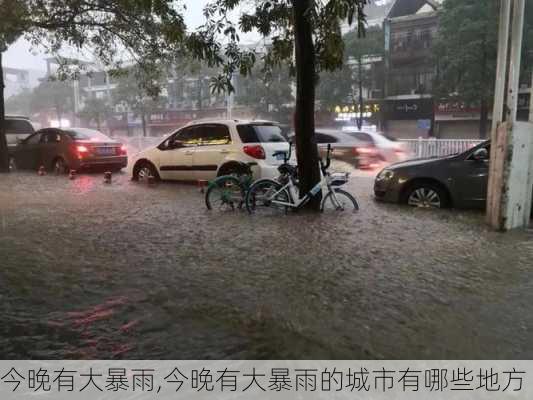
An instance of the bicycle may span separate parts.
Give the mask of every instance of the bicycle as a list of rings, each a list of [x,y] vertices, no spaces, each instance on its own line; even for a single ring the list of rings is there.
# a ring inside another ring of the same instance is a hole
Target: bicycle
[[[247,165],[247,170],[239,174],[224,175],[218,177],[209,183],[205,195],[205,201],[206,207],[210,210],[223,211],[241,209],[245,202],[245,194],[253,182],[253,177],[250,164]]]
[[[299,194],[296,168],[288,163],[291,152],[290,146],[288,155],[284,152],[276,152],[273,156],[284,153],[284,162],[278,169],[280,173],[278,180],[266,179],[260,179],[254,182],[246,193],[245,202],[248,212],[253,213],[263,211],[281,209],[285,210],[302,208],[310,199],[321,193],[324,186],[328,189],[322,200],[320,207],[321,211],[329,210],[331,206],[336,211],[352,210],[354,212],[360,210],[356,199],[349,193],[339,188],[348,182],[349,173],[336,173],[330,174],[328,170],[331,163],[331,146],[328,145],[325,165],[321,159],[319,159],[322,176],[321,181],[314,186],[310,191],[300,198]]]

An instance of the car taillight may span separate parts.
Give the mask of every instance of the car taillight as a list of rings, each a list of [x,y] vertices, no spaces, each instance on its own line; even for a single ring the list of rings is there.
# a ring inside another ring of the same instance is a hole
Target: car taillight
[[[125,145],[121,145],[120,150],[119,149],[120,154],[125,155],[127,154],[127,147]]]
[[[243,151],[248,155],[256,159],[265,159],[265,152],[262,146],[260,145],[254,145],[250,146],[245,146],[243,147]]]
[[[354,147],[353,151],[355,156],[360,155],[374,155],[376,154],[376,150],[374,148],[370,147]]]
[[[78,157],[80,159],[87,155],[89,151],[89,150],[86,146],[82,145],[77,145],[75,149]]]

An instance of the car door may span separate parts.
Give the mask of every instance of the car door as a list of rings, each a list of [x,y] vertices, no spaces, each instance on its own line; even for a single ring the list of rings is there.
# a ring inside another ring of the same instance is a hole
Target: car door
[[[15,161],[18,168],[27,169],[36,169],[41,165],[38,165],[40,156],[40,141],[43,132],[39,131],[34,134],[30,136],[17,145],[14,154]]]
[[[481,208],[485,206],[488,186],[489,164],[490,160],[475,160],[472,153],[480,147],[470,152],[462,159],[458,159],[455,163],[454,174],[455,186],[457,194],[454,199],[457,206],[472,208]],[[487,149],[488,154],[490,155],[490,146],[488,143],[483,146]]]
[[[61,144],[61,136],[59,131],[53,129],[49,129],[44,133],[42,134],[40,142],[41,143],[40,154],[40,159],[43,166],[44,164],[47,168],[51,168],[56,157],[61,155],[63,157],[60,146]]]
[[[220,124],[203,124],[196,127],[201,138],[199,146],[194,150],[193,157],[193,163],[195,179],[202,180],[210,180],[216,177],[218,168],[226,157],[231,153],[233,147],[229,129],[226,125]]]
[[[192,180],[196,179],[193,172],[193,152],[200,142],[199,133],[194,126],[183,128],[170,137],[160,148],[161,152],[159,156],[159,174],[162,179],[175,180]]]

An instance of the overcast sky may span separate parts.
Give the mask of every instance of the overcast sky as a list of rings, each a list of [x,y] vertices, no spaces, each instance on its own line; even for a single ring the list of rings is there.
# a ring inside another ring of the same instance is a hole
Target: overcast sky
[[[43,60],[46,56],[38,49],[32,49],[30,45],[24,40],[22,39],[9,47],[9,48],[4,56],[4,65],[8,67],[29,69],[38,70],[46,70],[46,65]],[[201,25],[204,19],[202,14],[203,6],[210,0],[186,0],[187,8],[185,15],[187,25],[190,29]]]

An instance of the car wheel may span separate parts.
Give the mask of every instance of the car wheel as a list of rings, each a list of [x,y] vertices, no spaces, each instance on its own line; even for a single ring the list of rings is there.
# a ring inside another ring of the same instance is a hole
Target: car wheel
[[[140,163],[135,166],[133,176],[134,181],[148,182],[149,177],[153,177],[153,179],[159,180],[159,175],[154,165],[149,162],[144,161]]]
[[[63,158],[59,157],[54,160],[53,165],[53,172],[59,175],[62,174],[66,174],[68,171],[68,166]]]
[[[15,158],[11,156],[10,158],[9,156],[9,170],[12,172],[18,170]]]
[[[409,206],[423,208],[444,208],[449,205],[449,201],[447,193],[437,185],[429,183],[419,183],[411,187],[408,191],[405,197],[406,198],[406,202]]]

